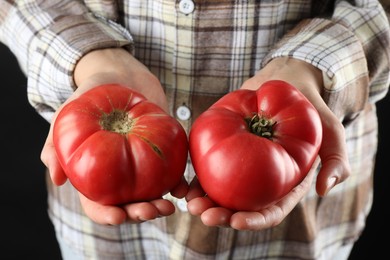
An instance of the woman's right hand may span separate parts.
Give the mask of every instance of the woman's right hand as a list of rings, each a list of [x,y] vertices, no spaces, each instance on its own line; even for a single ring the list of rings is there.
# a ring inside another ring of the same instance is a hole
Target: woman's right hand
[[[168,106],[164,91],[159,81],[147,68],[124,49],[120,48],[112,48],[93,51],[82,57],[75,67],[74,78],[77,88],[72,95],[56,112],[51,123],[48,135],[41,153],[41,159],[49,170],[51,179],[55,185],[62,185],[67,181],[67,177],[60,165],[57,159],[52,137],[52,127],[56,119],[56,116],[65,104],[78,97],[83,93],[92,88],[103,84],[116,83],[130,88],[142,94],[150,101],[156,104],[168,112]],[[136,203],[120,206],[108,206],[102,205],[90,200],[79,193],[81,204],[87,216],[97,223],[104,224],[117,225],[126,221],[137,223],[163,216],[167,216],[174,213],[175,207],[172,202],[161,198],[153,201]],[[170,193],[174,196],[180,198],[186,195],[188,188],[187,182],[183,179],[182,183]]]

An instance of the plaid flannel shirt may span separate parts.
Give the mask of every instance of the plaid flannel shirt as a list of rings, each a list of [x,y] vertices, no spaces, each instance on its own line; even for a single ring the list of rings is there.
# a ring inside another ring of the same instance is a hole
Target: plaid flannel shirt
[[[290,56],[311,63],[323,72],[324,79],[323,98],[334,112],[345,124],[349,157],[353,174],[345,182],[337,186],[324,198],[317,197],[314,187],[281,224],[273,228],[254,232],[204,226],[199,219],[186,212],[184,201],[171,198],[178,206],[178,210],[171,216],[139,224],[123,224],[117,227],[96,225],[83,214],[76,192],[69,183],[57,188],[48,180],[49,213],[59,237],[88,259],[332,259],[332,254],[340,246],[354,242],[359,237],[371,207],[373,172],[377,147],[377,122],[375,103],[387,94],[389,82],[389,25],[386,13],[387,3],[373,0],[339,1],[314,1],[302,0],[280,1],[261,1],[193,0],[194,8],[190,13],[183,12],[180,0],[128,0],[124,1],[74,0],[18,1],[0,0],[0,40],[12,50],[28,79],[28,98],[34,108],[49,122],[54,112],[74,91],[73,71],[76,63],[86,53],[95,49],[114,47],[127,48],[159,78],[167,96],[172,115],[176,117],[176,110],[183,105],[191,109],[190,119],[178,119],[188,131],[196,117],[224,94],[237,88],[274,57]],[[189,180],[194,174],[190,162],[185,173]]]

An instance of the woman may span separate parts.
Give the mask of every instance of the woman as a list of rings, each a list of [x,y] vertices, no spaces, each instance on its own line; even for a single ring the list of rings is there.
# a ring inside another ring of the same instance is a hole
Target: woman
[[[13,51],[28,79],[28,96],[31,103],[42,116],[52,124],[64,104],[76,98],[87,90],[104,83],[119,83],[139,92],[177,118],[188,133],[196,117],[225,94],[238,88],[256,89],[266,80],[279,79],[290,83],[303,93],[320,113],[324,135],[319,155],[321,163],[316,163],[304,181],[277,204],[259,212],[234,212],[217,206],[203,194],[190,161],[185,172],[185,180],[166,197],[148,202],[130,204],[119,207],[99,205],[80,194],[70,185],[56,158],[50,131],[42,152],[42,160],[48,168],[49,213],[54,224],[64,259],[263,259],[271,258],[312,259],[346,259],[354,243],[359,237],[372,202],[372,176],[377,145],[377,122],[375,103],[386,95],[389,82],[389,24],[383,6],[379,1],[193,1],[189,0],[109,1],[56,1],[2,1],[0,8],[0,40]],[[176,112],[185,109],[185,116],[178,116]]]

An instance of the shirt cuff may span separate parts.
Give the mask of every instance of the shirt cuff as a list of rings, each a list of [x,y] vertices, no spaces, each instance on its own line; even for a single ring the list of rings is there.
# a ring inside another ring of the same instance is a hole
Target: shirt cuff
[[[127,48],[131,53],[133,50],[133,41],[131,36],[127,30],[118,24],[102,17],[88,13],[77,16],[63,17],[44,30],[40,32],[36,40],[32,42],[32,50],[29,58],[28,85],[28,97],[30,102],[40,115],[50,122],[54,113],[58,108],[73,92],[76,87],[74,83],[73,76],[74,69],[78,61],[82,56],[95,49],[122,47]]]
[[[320,69],[323,73],[324,85],[323,98],[328,105],[336,115],[342,117],[349,113],[355,113],[363,109],[366,100],[368,95],[368,71],[363,48],[357,37],[343,26],[326,19],[313,19],[301,22],[295,29],[288,33],[266,57],[262,65],[264,66],[271,60],[278,57],[290,57],[307,62]],[[351,91],[356,87],[360,89],[357,91]]]

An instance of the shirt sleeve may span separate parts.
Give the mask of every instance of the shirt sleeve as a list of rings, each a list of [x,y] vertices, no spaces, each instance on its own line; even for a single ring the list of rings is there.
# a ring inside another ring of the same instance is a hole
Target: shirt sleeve
[[[104,16],[93,13],[81,1],[71,0],[56,0],[34,1],[0,1],[0,41],[10,48],[16,57],[22,70],[28,78],[28,98],[33,107],[49,122],[56,109],[73,93],[75,86],[73,79],[73,73],[75,65],[80,58],[91,50],[112,47],[124,47],[132,51],[133,45],[132,37],[125,28]]]
[[[378,1],[336,1],[334,11],[329,17],[309,19],[303,21],[283,38],[279,43],[269,54],[264,61],[263,66],[272,59],[277,57],[288,56],[308,62],[320,69],[323,73],[324,82],[323,97],[331,109],[340,117],[355,117],[363,108],[366,102],[376,102],[385,96],[388,90],[389,82],[389,64],[390,56],[389,23],[383,7]]]

